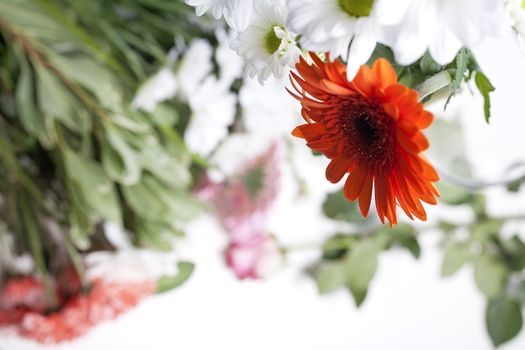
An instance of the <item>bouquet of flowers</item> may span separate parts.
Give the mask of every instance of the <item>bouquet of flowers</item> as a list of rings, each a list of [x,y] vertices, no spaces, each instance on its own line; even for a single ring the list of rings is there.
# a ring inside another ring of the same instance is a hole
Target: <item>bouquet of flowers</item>
[[[304,271],[316,281],[320,294],[348,288],[357,306],[363,304],[383,251],[404,248],[417,259],[421,253],[419,238],[428,231],[439,232],[443,246],[442,276],[449,276],[471,263],[476,284],[486,299],[486,328],[495,347],[515,337],[522,328],[525,297],[525,241],[518,235],[504,235],[507,226],[525,221],[525,215],[495,215],[487,205],[487,188],[497,186],[515,194],[525,179],[522,162],[511,165],[501,181],[478,180],[462,146],[462,130],[458,119],[439,117],[454,99],[468,89],[480,97],[479,117],[491,122],[491,93],[496,89],[474,56],[475,49],[482,41],[512,34],[525,52],[525,0],[120,0],[109,3],[102,0],[3,0],[0,4],[0,270],[0,326],[14,327],[19,334],[45,343],[77,338],[99,322],[118,316],[146,296],[177,288],[189,278],[195,266],[183,257],[186,232],[197,217],[212,214],[225,234],[224,261],[238,279],[263,279],[272,277],[302,245],[286,244],[295,224],[277,226],[275,216],[309,197],[330,231],[314,247],[320,254]],[[451,220],[430,206],[469,210],[469,220]]]

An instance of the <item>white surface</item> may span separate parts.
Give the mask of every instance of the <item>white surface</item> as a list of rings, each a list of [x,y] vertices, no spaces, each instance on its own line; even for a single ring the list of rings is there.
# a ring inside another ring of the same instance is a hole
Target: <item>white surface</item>
[[[149,349],[196,349],[260,350],[277,349],[297,350],[340,349],[378,350],[389,349],[416,350],[463,350],[468,349],[487,350],[492,348],[484,327],[484,300],[475,287],[471,269],[465,268],[452,278],[440,279],[439,274],[441,255],[435,235],[430,233],[422,238],[423,255],[418,262],[403,251],[390,251],[381,256],[379,269],[363,307],[357,310],[350,295],[343,291],[324,297],[318,295],[313,281],[300,274],[305,262],[316,257],[315,252],[294,253],[284,271],[268,281],[237,281],[225,266],[220,254],[226,240],[213,218],[203,217],[189,227],[189,238],[180,249],[186,258],[196,261],[197,269],[189,282],[178,290],[150,298],[119,319],[104,323],[76,341],[53,346],[44,346],[4,333],[0,334],[0,350],[59,349]],[[463,102],[467,106],[462,119],[468,125],[467,146],[480,174],[484,176],[498,176],[503,168],[525,152],[523,95],[522,82],[525,77],[525,59],[510,38],[504,41],[489,41],[477,51],[479,61],[497,88],[493,101],[493,120],[490,127],[484,125],[480,101],[467,96]],[[289,243],[319,241],[338,226],[319,217],[321,194],[332,186],[322,179],[325,172],[321,159],[297,166],[315,185],[309,201],[289,202],[295,191],[290,177],[269,226],[283,241]],[[498,190],[490,190],[490,209],[503,214],[525,211],[524,195],[509,196]],[[501,350],[525,349],[525,331]],[[432,213],[441,211],[433,208]]]

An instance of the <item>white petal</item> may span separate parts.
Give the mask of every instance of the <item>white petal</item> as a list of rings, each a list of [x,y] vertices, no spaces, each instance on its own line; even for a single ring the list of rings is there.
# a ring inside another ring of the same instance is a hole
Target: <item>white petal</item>
[[[351,44],[347,61],[347,78],[350,82],[354,78],[359,68],[363,64],[365,64],[370,57],[377,43],[376,36],[376,31],[375,24],[370,19],[362,22],[359,32],[354,38]]]

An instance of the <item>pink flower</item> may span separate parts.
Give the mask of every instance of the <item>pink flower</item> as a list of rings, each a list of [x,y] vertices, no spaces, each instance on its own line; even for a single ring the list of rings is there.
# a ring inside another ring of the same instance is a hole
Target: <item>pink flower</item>
[[[274,238],[270,235],[262,233],[256,233],[239,240],[232,240],[226,251],[226,260],[228,265],[235,273],[238,278],[243,279],[264,279],[274,274],[283,264],[283,255],[278,246]]]
[[[268,216],[269,210],[272,206],[278,194],[280,183],[281,150],[278,144],[274,143],[266,151],[255,158],[248,161],[232,175],[220,183],[216,183],[208,179],[203,182],[207,185],[200,190],[201,197],[211,200],[224,228],[236,239],[250,235],[261,230]]]

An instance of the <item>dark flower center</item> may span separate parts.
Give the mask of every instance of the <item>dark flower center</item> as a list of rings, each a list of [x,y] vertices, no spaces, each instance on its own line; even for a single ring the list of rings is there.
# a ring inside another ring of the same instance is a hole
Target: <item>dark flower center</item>
[[[395,123],[391,116],[386,113],[381,106],[368,100],[361,96],[351,96],[342,105],[339,112],[339,125],[342,136],[345,143],[344,152],[346,155],[357,160],[360,165],[367,168],[372,173],[383,173],[390,170],[394,164],[395,160],[395,137],[394,135]]]

